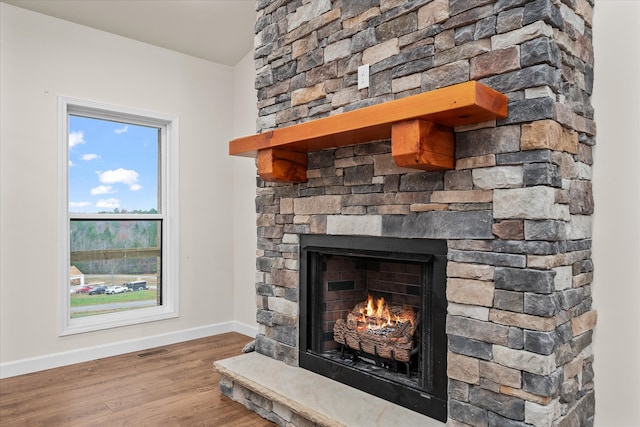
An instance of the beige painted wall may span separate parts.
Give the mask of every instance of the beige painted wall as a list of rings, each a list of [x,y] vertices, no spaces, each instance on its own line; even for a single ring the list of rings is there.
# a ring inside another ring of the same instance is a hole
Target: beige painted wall
[[[257,329],[255,295],[256,267],[256,217],[255,200],[256,172],[255,159],[242,157],[232,157],[233,171],[233,196],[234,284],[234,306],[235,320]],[[253,59],[252,50],[234,67],[234,106],[233,137],[245,136],[256,133],[257,103],[257,95],[254,86],[256,72]]]
[[[594,104],[598,131],[595,153],[594,182],[595,204],[593,254],[595,273],[593,288],[594,307],[598,310],[598,323],[594,337],[596,408],[596,426],[611,427],[640,427],[640,102],[640,1],[597,0],[595,8],[594,24],[595,74]]]
[[[35,13],[0,3],[0,122],[0,186],[2,199],[0,206],[0,362],[4,363],[209,326],[234,320],[234,297],[233,208],[234,194],[230,184],[234,168],[227,154],[227,141],[232,137],[234,69]],[[62,95],[178,115],[180,122],[180,318],[59,338],[59,300],[58,183],[58,95]],[[254,306],[252,297],[247,305]]]

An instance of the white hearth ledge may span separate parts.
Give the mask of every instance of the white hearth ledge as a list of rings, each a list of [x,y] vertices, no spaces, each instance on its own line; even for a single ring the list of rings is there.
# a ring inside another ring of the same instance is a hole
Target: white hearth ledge
[[[214,362],[214,367],[220,374],[254,392],[282,405],[315,423],[329,427],[383,426],[388,427],[400,426],[443,427],[443,423],[338,382],[301,368],[291,366],[255,352]]]

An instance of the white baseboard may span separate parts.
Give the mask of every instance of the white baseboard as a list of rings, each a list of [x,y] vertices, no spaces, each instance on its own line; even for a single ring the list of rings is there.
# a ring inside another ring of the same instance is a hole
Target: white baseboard
[[[158,335],[85,348],[8,362],[0,363],[0,379],[7,378],[40,371],[108,357],[191,340],[197,339],[229,332],[237,332],[254,338],[257,333],[257,328],[240,322],[232,321]]]
[[[258,334],[258,330],[257,327],[245,324],[246,323],[237,322],[233,322],[234,326],[233,332],[237,332],[250,337],[254,337]]]

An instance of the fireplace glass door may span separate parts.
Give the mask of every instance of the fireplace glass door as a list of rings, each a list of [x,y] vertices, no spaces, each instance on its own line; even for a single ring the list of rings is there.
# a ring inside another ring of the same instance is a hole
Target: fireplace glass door
[[[301,237],[300,318],[300,366],[437,419],[446,420],[446,341],[445,328],[446,306],[445,292],[446,276],[446,242],[423,239],[403,239],[356,236],[305,235]]]

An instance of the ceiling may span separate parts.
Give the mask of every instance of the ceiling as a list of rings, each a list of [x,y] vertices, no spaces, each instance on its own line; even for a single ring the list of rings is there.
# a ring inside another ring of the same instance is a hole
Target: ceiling
[[[253,31],[256,14],[254,0],[9,0],[0,0],[2,2],[143,42],[230,66],[236,65],[253,47]]]

